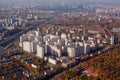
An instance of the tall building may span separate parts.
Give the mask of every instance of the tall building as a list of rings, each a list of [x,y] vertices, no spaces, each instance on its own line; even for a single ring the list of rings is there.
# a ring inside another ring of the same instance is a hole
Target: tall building
[[[76,49],[76,57],[80,57],[79,56],[84,54],[84,46],[78,46]]]
[[[51,53],[53,55],[60,57],[62,56],[62,51],[61,48],[63,48],[57,45],[52,45],[54,46],[50,45],[49,48],[49,53]]]
[[[71,57],[76,57],[76,49],[73,47],[68,47],[67,50],[68,56]]]
[[[115,42],[115,37],[113,36],[111,36],[110,40],[110,44],[114,44]]]
[[[41,44],[37,45],[37,56],[41,58],[44,58],[45,52],[45,45],[44,44]]]
[[[5,56],[4,52],[4,48],[2,47],[0,47],[0,57],[4,57]]]
[[[84,54],[86,54],[90,53],[90,45],[85,43],[84,46]]]
[[[23,50],[29,52],[27,53],[32,53],[33,51],[33,43],[32,43],[29,41],[24,41],[23,44]]]

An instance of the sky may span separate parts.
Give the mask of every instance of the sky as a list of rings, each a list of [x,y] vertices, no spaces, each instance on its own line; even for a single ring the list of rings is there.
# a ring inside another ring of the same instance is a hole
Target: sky
[[[72,3],[84,3],[82,2],[87,3],[99,3],[112,4],[110,5],[115,4],[120,4],[120,0],[0,0],[0,3],[10,3],[23,2],[32,2],[30,1],[35,2],[42,2],[40,3],[45,2],[56,2],[57,3],[64,2],[69,3],[67,2]]]

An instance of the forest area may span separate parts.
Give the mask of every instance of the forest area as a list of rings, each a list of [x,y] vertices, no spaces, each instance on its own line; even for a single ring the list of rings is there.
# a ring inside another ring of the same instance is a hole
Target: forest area
[[[105,54],[100,55],[89,60],[81,63],[76,67],[75,67],[64,72],[56,76],[55,75],[55,80],[66,80],[70,79],[75,80],[120,80],[120,49],[118,48],[117,48],[113,50],[105,53]],[[77,73],[79,72],[78,68],[81,67],[85,69],[85,70],[89,70],[88,69],[94,73],[97,74],[97,77],[92,76],[88,76],[88,75],[82,72],[83,73]]]

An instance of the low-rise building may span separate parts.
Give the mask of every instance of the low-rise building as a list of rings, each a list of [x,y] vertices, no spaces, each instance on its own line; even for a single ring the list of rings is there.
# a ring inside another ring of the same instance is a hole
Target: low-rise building
[[[48,59],[49,63],[56,65],[57,64],[57,60],[53,59],[54,58],[50,58]]]

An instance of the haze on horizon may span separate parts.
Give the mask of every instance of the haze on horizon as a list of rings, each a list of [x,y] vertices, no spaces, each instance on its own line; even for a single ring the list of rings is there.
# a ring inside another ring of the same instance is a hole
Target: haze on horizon
[[[43,3],[44,2],[48,3],[46,2],[57,3],[75,3],[73,4],[77,3],[75,4],[82,3],[95,3],[108,4],[112,4],[110,5],[115,4],[113,5],[117,4],[116,5],[120,4],[120,0],[0,0],[1,5],[3,3],[11,4],[9,3],[22,3],[29,2],[27,3],[32,2],[38,2]]]
[[[114,5],[117,6],[115,5],[119,6],[120,4],[120,0],[0,0],[0,4],[6,5],[4,4],[11,4],[9,5],[14,4],[21,4],[28,3],[29,4],[31,2],[43,4],[51,3],[54,4],[70,4],[68,3],[76,5],[84,4],[82,5],[87,4],[87,5],[92,4],[99,4],[110,5],[110,6]]]

